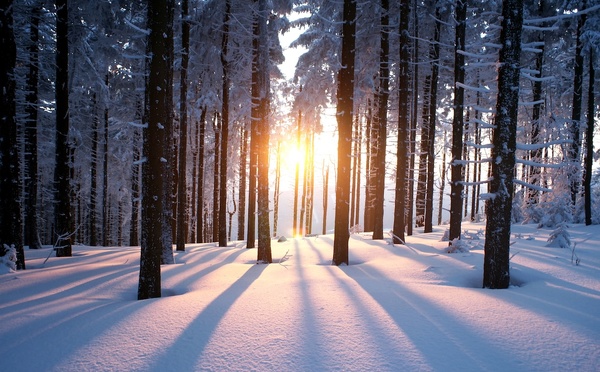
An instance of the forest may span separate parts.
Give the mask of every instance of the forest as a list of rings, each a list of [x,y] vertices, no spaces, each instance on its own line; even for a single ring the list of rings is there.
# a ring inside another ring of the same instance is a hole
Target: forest
[[[78,246],[141,246],[139,299],[160,297],[160,266],[173,263],[173,250],[184,251],[187,243],[217,242],[222,248],[236,239],[257,250],[257,263],[272,263],[271,242],[278,238],[334,233],[332,264],[348,264],[349,234],[369,231],[375,241],[388,238],[400,245],[417,230],[430,233],[435,225],[448,224],[447,243],[459,249],[463,221],[486,221],[484,288],[506,288],[509,284],[508,267],[511,223],[532,223],[562,231],[567,223],[600,224],[600,181],[594,146],[594,123],[599,121],[596,72],[600,53],[600,3],[596,0],[394,0],[129,0],[1,0],[0,9],[2,59],[0,63],[0,233],[0,255],[15,255],[16,269],[26,270],[25,250],[51,245],[58,256],[71,256]],[[284,61],[297,55],[295,66]]]

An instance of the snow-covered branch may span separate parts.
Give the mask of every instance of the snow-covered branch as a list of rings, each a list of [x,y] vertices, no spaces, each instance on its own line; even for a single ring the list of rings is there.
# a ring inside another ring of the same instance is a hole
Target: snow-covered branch
[[[543,186],[536,185],[517,179],[513,179],[513,183],[526,187],[530,189],[536,190],[542,192],[552,192],[552,189],[541,187]]]

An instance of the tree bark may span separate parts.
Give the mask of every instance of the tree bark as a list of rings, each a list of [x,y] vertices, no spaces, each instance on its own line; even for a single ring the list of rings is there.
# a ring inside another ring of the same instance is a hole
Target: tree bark
[[[518,108],[521,42],[521,35],[523,19],[523,0],[504,0],[502,15],[501,48],[499,58],[498,91],[494,131],[493,131],[491,156],[492,162],[489,189],[490,196],[487,200],[487,217],[484,252],[484,264],[483,287],[493,289],[506,288],[510,285],[509,262],[511,222],[513,179],[515,165],[516,133]]]
[[[588,101],[587,114],[586,143],[585,174],[584,182],[585,194],[585,224],[589,226],[592,224],[592,204],[591,193],[592,167],[594,159],[594,148],[593,143],[595,111],[595,93],[594,88],[595,80],[594,53],[592,48],[590,48],[589,61],[589,68]]]
[[[581,117],[583,97],[583,80],[584,60],[582,51],[583,49],[583,43],[581,36],[583,32],[583,28],[587,18],[587,14],[583,13],[578,19],[576,34],[576,46],[574,62],[573,102],[572,107],[571,124],[572,144],[569,153],[569,157],[572,164],[571,181],[571,193],[573,206],[576,202],[580,183],[579,176],[580,158],[581,136]],[[586,8],[586,1],[583,0],[582,10]]]
[[[3,1],[0,5],[0,47],[3,54],[0,60],[0,157],[1,161],[0,170],[0,227],[0,256],[4,256],[6,252],[5,247],[14,247],[17,252],[16,269],[21,270],[26,269],[23,245],[19,175],[20,171],[19,154],[19,145],[17,139],[16,105],[15,100],[16,91],[15,72],[17,53],[13,27],[13,1]],[[61,32],[65,30],[61,28]]]
[[[405,240],[406,195],[407,155],[406,150],[408,146],[410,122],[409,114],[410,94],[409,90],[410,74],[409,70],[410,54],[409,46],[410,46],[409,24],[410,0],[402,0],[400,4],[399,41],[399,86],[398,119],[398,135],[396,157],[395,201],[394,208],[393,237],[393,244],[404,244]]]
[[[269,73],[270,69],[269,54],[269,40],[267,26],[267,20],[269,13],[267,6],[267,0],[258,0],[257,29],[255,36],[258,37],[258,47],[255,51],[256,65],[258,78],[257,91],[257,95],[253,95],[258,104],[258,123],[259,147],[257,157],[257,177],[258,238],[257,257],[257,262],[268,263],[272,263],[270,228],[269,195],[269,156],[270,126],[269,122],[270,100],[270,92]]]
[[[229,112],[229,67],[228,54],[230,7],[231,7],[230,0],[226,0],[225,5],[225,10],[222,33],[221,63],[222,65],[222,83],[221,138],[219,196],[219,220],[218,239],[220,247],[227,247],[227,237],[226,220],[227,212],[228,162]]]
[[[204,213],[204,186],[205,164],[205,141],[206,119],[206,114],[207,108],[202,106],[202,110],[199,123],[198,136],[198,160],[197,185],[196,228],[196,240],[198,243],[202,243],[206,242],[204,224],[205,220]]]
[[[176,222],[177,226],[176,237],[176,251],[185,251],[185,245],[187,238],[188,222],[187,203],[187,155],[187,134],[188,130],[187,117],[187,92],[188,88],[187,79],[187,73],[189,61],[189,42],[190,26],[188,18],[188,0],[182,0],[181,4],[182,30],[182,52],[181,57],[180,90],[179,141],[179,151],[177,203],[177,217]]]
[[[348,244],[349,240],[349,215],[351,164],[352,124],[354,107],[354,81],[355,59],[356,17],[356,0],[344,0],[343,11],[341,66],[337,76],[337,103],[336,114],[338,126],[338,160],[336,194],[334,244],[332,264],[339,266],[343,263],[349,264]]]
[[[248,147],[248,135],[249,131],[247,130],[246,126],[242,126],[241,130],[241,148],[240,153],[239,176],[239,196],[238,229],[237,239],[241,241],[244,239],[245,227],[246,199],[247,185],[247,169]]]
[[[169,72],[171,68],[169,52],[165,38],[168,34],[169,23],[168,6],[169,0],[154,0],[148,4],[148,27],[151,31],[149,37],[150,52],[149,74],[147,87],[148,101],[148,122],[145,131],[143,149],[145,161],[142,168],[142,179],[143,183],[142,192],[142,234],[140,268],[138,291],[138,299],[156,298],[161,296],[161,258],[163,251],[163,209],[166,205],[162,202],[165,195],[163,190],[165,178],[163,161],[166,148],[171,143],[166,143],[165,124],[169,118],[169,111],[172,107],[166,87],[170,83]]]
[[[376,166],[376,183],[375,194],[373,234],[372,239],[383,239],[384,199],[385,191],[386,157],[387,123],[389,88],[389,76],[390,72],[389,63],[389,36],[390,32],[389,23],[389,0],[381,0],[382,13],[380,19],[381,30],[380,35],[379,83],[378,100],[377,128],[378,134]]]
[[[456,18],[454,68],[454,102],[453,107],[454,113],[452,127],[452,152],[451,175],[449,240],[450,244],[455,239],[460,239],[461,235],[462,209],[464,167],[462,163],[463,143],[463,133],[464,123],[463,119],[464,107],[464,88],[460,85],[465,83],[465,58],[463,53],[465,49],[466,22],[467,4],[467,0],[458,0],[456,3],[455,18]]]
[[[38,146],[37,142],[38,124],[38,105],[39,101],[38,94],[39,90],[38,86],[39,76],[39,24],[41,13],[41,5],[35,3],[31,9],[29,59],[29,68],[27,78],[26,112],[27,118],[25,129],[25,166],[26,170],[25,183],[26,200],[24,218],[24,243],[31,249],[37,249],[42,247],[38,235],[37,209],[38,197]]]
[[[68,87],[69,77],[69,69],[68,20],[68,13],[67,0],[56,0],[55,6],[57,10],[56,17],[56,83],[55,87],[56,105],[56,155],[54,176],[55,198],[55,221],[54,225],[56,237],[56,256],[61,256],[72,256],[72,235],[74,231],[74,224],[71,206],[71,171],[69,133],[69,91]]]

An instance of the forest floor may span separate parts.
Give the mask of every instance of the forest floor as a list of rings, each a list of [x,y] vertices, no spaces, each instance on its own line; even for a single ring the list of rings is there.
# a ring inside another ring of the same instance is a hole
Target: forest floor
[[[406,245],[392,245],[387,241],[374,241],[366,234],[352,235],[350,242],[350,266],[331,266],[333,235],[272,241],[273,265],[256,264],[256,249],[245,249],[243,242],[232,242],[229,247],[218,247],[213,244],[189,244],[184,252],[175,252],[176,264],[162,267],[163,298],[136,301],[139,270],[139,247],[101,247],[75,246],[73,257],[46,259],[52,249],[26,250],[27,270],[0,274],[0,369],[7,371],[388,371],[400,370],[445,371],[597,371],[600,361],[600,226],[573,225],[568,229],[576,249],[546,247],[550,230],[528,225],[513,225],[511,253],[511,288],[504,290],[482,289],[483,237],[484,224],[464,224],[468,252],[446,254],[447,242],[441,241],[445,226],[437,227],[433,233],[409,236]]]

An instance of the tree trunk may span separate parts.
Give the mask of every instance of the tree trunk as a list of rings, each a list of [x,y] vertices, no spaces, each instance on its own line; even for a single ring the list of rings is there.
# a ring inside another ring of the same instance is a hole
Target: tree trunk
[[[228,50],[229,30],[230,8],[230,0],[226,0],[225,5],[225,10],[222,33],[221,63],[222,65],[222,106],[221,137],[220,168],[219,211],[219,224],[218,239],[220,247],[227,247],[227,239],[226,218],[227,214],[228,160],[229,114],[229,73]]]
[[[279,206],[279,199],[281,176],[281,141],[278,141],[277,146],[276,159],[275,180],[273,196],[274,203],[273,222],[273,237],[277,237],[278,230]]]
[[[398,136],[396,154],[396,173],[394,215],[393,230],[393,244],[404,244],[405,240],[406,195],[407,155],[406,150],[408,144],[410,123],[409,113],[410,95],[409,87],[410,79],[409,65],[410,59],[410,52],[409,47],[410,43],[409,26],[410,0],[402,0],[400,4],[399,41],[399,86],[398,119]]]
[[[4,256],[6,252],[5,247],[14,247],[17,252],[16,269],[21,270],[25,269],[25,260],[23,247],[19,176],[20,172],[19,153],[19,145],[17,138],[16,106],[15,99],[16,91],[15,72],[17,52],[13,28],[13,0],[3,1],[0,7],[0,45],[3,55],[0,59],[0,157],[1,161],[0,190],[0,223],[2,227],[0,231],[0,256]],[[61,27],[60,37],[65,29]]]
[[[341,66],[337,76],[337,105],[336,114],[338,126],[338,159],[336,195],[334,242],[333,256],[332,263],[338,266],[344,263],[349,264],[348,244],[349,240],[349,213],[351,164],[352,124],[354,108],[354,81],[355,59],[356,17],[356,0],[344,0],[343,11]]]
[[[328,195],[329,173],[329,164],[325,169],[325,162],[323,159],[323,167],[324,171],[323,178],[323,218],[322,233],[323,235],[327,234],[327,222],[328,200]]]
[[[438,209],[438,213],[437,224],[440,225],[442,224],[443,205],[444,199],[445,184],[446,176],[446,153],[445,149],[442,153],[442,163],[440,167],[440,181],[441,183],[439,193]],[[445,145],[447,139],[447,132],[448,131],[444,130],[444,138],[443,140]]]
[[[68,15],[67,0],[56,0],[55,6],[57,10],[56,17],[56,83],[55,87],[56,103],[56,156],[54,176],[55,198],[55,220],[54,224],[56,239],[55,245],[57,256],[72,256],[72,235],[74,231],[74,224],[71,206],[71,186],[70,179],[71,171],[69,133],[69,91],[68,87],[69,75]]]
[[[90,179],[90,189],[89,222],[89,246],[98,246],[97,227],[97,204],[98,188],[97,181],[98,159],[99,124],[97,96],[94,92],[93,98],[94,116],[92,123],[92,139]]]
[[[583,46],[583,42],[581,38],[583,32],[583,28],[588,16],[584,13],[579,17],[577,26],[576,37],[576,48],[574,62],[573,102],[572,107],[571,124],[572,144],[569,153],[569,157],[572,164],[571,181],[571,193],[573,206],[575,205],[579,189],[579,179],[581,136],[580,132],[581,124],[581,118],[583,95],[583,79],[584,61],[582,52]],[[583,0],[582,10],[586,8],[586,1]]]
[[[269,40],[267,26],[267,20],[270,12],[267,6],[267,0],[258,0],[258,9],[256,30],[255,37],[258,37],[258,47],[255,51],[257,74],[257,94],[253,96],[258,104],[258,119],[259,149],[257,156],[258,163],[257,176],[258,174],[257,185],[258,233],[257,262],[272,263],[269,209],[269,156],[270,126],[269,122],[270,100],[270,88],[269,73],[270,69],[269,54]]]
[[[198,243],[202,243],[206,242],[204,224],[205,220],[204,211],[204,186],[205,164],[205,141],[206,119],[206,114],[207,108],[202,106],[202,110],[199,123],[198,136],[198,155],[197,190],[196,223],[196,240]]]
[[[591,193],[592,167],[594,159],[593,137],[594,133],[595,105],[594,101],[595,97],[594,87],[595,81],[594,54],[593,49],[590,47],[589,68],[588,101],[588,105],[586,137],[586,147],[585,170],[584,186],[585,190],[585,224],[589,226],[592,224],[592,204]]]
[[[300,235],[298,228],[298,212],[299,200],[298,202],[299,194],[299,179],[300,163],[297,158],[296,160],[295,169],[294,193],[293,214],[293,228],[292,226],[293,237],[296,237]],[[297,128],[297,149],[299,150],[301,146],[302,122],[302,112],[300,109],[298,113]],[[300,87],[300,92],[302,92],[302,87]]]
[[[450,206],[450,215],[449,238],[450,244],[455,239],[460,239],[461,235],[462,207],[464,172],[462,161],[463,145],[463,132],[464,124],[463,120],[464,106],[464,88],[460,85],[465,83],[465,71],[464,67],[465,61],[464,55],[465,47],[467,0],[458,0],[456,4],[455,16],[456,20],[454,64],[454,102],[453,104],[454,114],[452,126],[452,152],[451,175]]]
[[[24,243],[31,249],[37,249],[42,247],[38,235],[37,211],[38,193],[38,155],[37,142],[38,102],[39,60],[38,56],[39,50],[39,24],[41,12],[41,5],[35,4],[31,10],[29,58],[29,68],[27,77],[26,114],[27,116],[25,130],[25,168],[26,173],[25,180],[25,191],[27,196],[25,201],[24,226]]]
[[[104,109],[104,128],[103,151],[103,184],[102,188],[103,192],[102,217],[102,238],[103,236],[102,245],[106,247],[109,245],[110,228],[109,223],[109,210],[110,208],[108,186],[108,150],[109,128],[108,101],[107,103],[106,101]],[[105,78],[105,87],[108,92],[108,72]]]
[[[239,176],[239,201],[238,224],[238,232],[237,239],[241,241],[244,239],[245,227],[246,200],[247,184],[247,169],[248,147],[248,132],[246,126],[241,126],[241,148],[240,153]]]
[[[489,186],[490,196],[487,200],[487,217],[484,252],[484,264],[483,287],[492,289],[506,288],[510,285],[509,261],[513,180],[515,161],[517,117],[518,111],[521,41],[521,35],[523,19],[523,0],[504,0],[502,15],[501,48],[499,58],[498,91],[496,108],[495,127],[492,137],[491,164],[491,176]]]
[[[213,185],[213,200],[212,223],[212,242],[219,242],[219,212],[220,204],[219,200],[220,192],[220,163],[221,159],[220,154],[221,145],[222,122],[220,119],[218,114],[213,115],[213,129],[215,140],[214,140]]]
[[[432,232],[433,208],[434,178],[435,152],[435,139],[437,116],[437,96],[439,75],[440,55],[440,34],[441,30],[440,11],[440,7],[436,6],[435,17],[434,42],[431,48],[430,55],[432,62],[432,73],[431,77],[429,118],[428,133],[427,166],[427,182],[425,200],[424,231],[426,233]]]
[[[138,299],[156,298],[161,296],[161,259],[164,244],[163,237],[163,209],[166,205],[162,202],[165,195],[163,190],[164,168],[162,160],[167,146],[172,145],[166,142],[165,127],[172,105],[167,92],[167,85],[171,83],[169,76],[171,67],[168,43],[165,39],[168,34],[170,25],[168,7],[169,0],[154,0],[148,4],[148,27],[151,31],[149,36],[150,54],[150,68],[147,87],[148,101],[148,122],[145,131],[143,149],[145,161],[142,168],[142,179],[143,183],[142,192],[142,236],[139,283],[138,290]]]
[[[374,173],[372,167],[373,160],[376,153],[373,145],[374,137],[372,105],[372,101],[369,97],[367,100],[365,137],[366,150],[365,179],[365,197],[364,206],[363,227],[364,231],[373,231],[373,218],[374,196],[374,178],[373,180]]]
[[[416,221],[415,225],[418,227],[424,227],[425,216],[427,180],[427,158],[429,154],[430,140],[429,135],[430,131],[428,129],[430,124],[429,117],[430,117],[429,113],[431,97],[431,76],[427,75],[424,80],[422,112],[421,143],[419,157],[419,163],[416,198],[415,204],[416,214]]]
[[[413,15],[413,48],[411,56],[413,64],[412,79],[412,95],[407,90],[406,94],[412,97],[412,108],[406,108],[406,127],[404,130],[409,137],[410,156],[408,159],[406,174],[408,186],[406,185],[408,195],[405,199],[406,206],[405,219],[406,235],[413,235],[413,221],[415,201],[414,192],[415,184],[414,180],[415,174],[416,148],[416,138],[418,119],[418,107],[419,101],[418,97],[419,87],[419,33],[417,9],[417,0],[414,0],[412,13]],[[406,3],[406,11],[410,13],[410,4]],[[406,104],[410,105],[410,97]],[[410,120],[408,114],[409,110],[411,113]],[[406,21],[408,23],[408,13]],[[406,31],[408,34],[408,24]],[[406,79],[410,76],[406,74]],[[404,73],[409,74],[408,70]]]
[[[182,52],[181,57],[180,90],[179,141],[179,151],[177,203],[177,217],[176,222],[177,226],[176,237],[176,251],[185,251],[185,245],[187,238],[188,222],[187,203],[187,156],[187,134],[188,130],[187,119],[187,72],[189,60],[189,42],[190,26],[188,18],[188,0],[182,0],[181,5],[182,29]]]
[[[377,124],[378,136],[376,166],[377,171],[376,180],[375,200],[374,211],[373,239],[383,239],[384,200],[385,190],[386,158],[387,122],[387,118],[389,91],[389,76],[390,72],[389,63],[389,36],[390,32],[389,23],[389,0],[381,0],[382,13],[380,19],[381,30],[380,35],[379,83]]]

